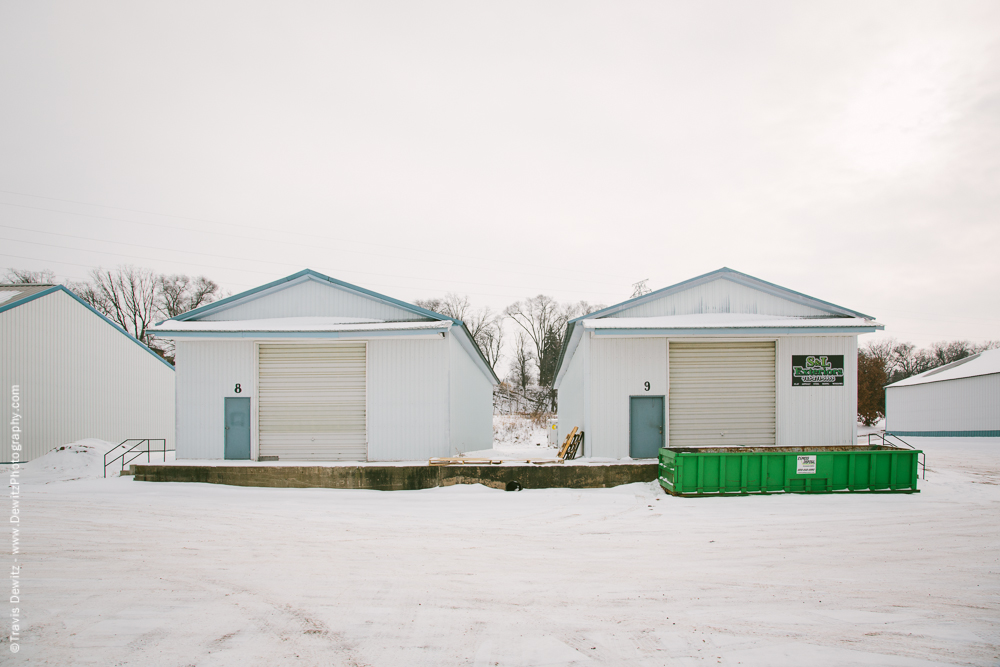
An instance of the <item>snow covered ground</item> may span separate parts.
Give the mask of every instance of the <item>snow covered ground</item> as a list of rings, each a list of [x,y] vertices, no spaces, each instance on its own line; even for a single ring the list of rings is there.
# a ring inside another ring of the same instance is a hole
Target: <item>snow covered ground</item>
[[[559,448],[550,446],[546,427],[534,423],[530,418],[518,415],[493,415],[494,437],[493,449],[463,452],[463,456],[502,459],[546,459],[557,458]]]
[[[474,485],[409,492],[250,488],[100,478],[100,446],[70,447],[26,465],[20,538],[22,636],[16,656],[0,645],[0,665],[404,665],[865,665],[998,664],[1000,652],[1000,439],[912,439],[928,451],[928,478],[916,495],[836,495],[682,499],[666,496],[652,483],[601,490],[550,489],[508,493]],[[8,609],[0,622],[9,631]]]

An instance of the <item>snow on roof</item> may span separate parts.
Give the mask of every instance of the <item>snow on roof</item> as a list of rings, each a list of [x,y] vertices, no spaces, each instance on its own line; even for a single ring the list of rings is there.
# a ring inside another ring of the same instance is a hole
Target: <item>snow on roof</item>
[[[889,388],[907,386],[1000,373],[1000,350],[988,350],[905,379],[887,386]]]
[[[41,284],[28,283],[24,284],[20,284],[0,285],[0,305],[7,306],[44,291],[49,290],[56,286],[51,284]]]
[[[832,327],[844,328],[882,326],[873,320],[849,317],[811,318],[747,314],[723,313],[705,313],[684,315],[651,317],[583,319],[581,323],[585,329],[714,329],[793,327],[797,328]]]
[[[168,320],[148,329],[155,334],[193,332],[230,332],[253,331],[284,332],[311,331],[315,332],[338,331],[368,331],[438,329],[451,327],[451,321],[425,321],[387,322],[372,319],[343,317],[320,317],[296,317],[222,321],[210,320],[200,320],[184,321]]]

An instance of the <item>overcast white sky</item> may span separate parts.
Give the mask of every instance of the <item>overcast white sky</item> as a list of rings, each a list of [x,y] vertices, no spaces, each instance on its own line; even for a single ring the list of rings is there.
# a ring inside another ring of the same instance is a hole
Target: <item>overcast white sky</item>
[[[609,304],[629,298],[633,282],[645,278],[654,290],[724,266],[878,317],[889,335],[921,345],[943,339],[1000,340],[1000,2],[524,2],[47,3],[0,0],[0,267],[53,269],[61,280],[84,278],[91,267],[131,263],[163,272],[203,273],[235,293],[308,267],[406,301],[454,291],[495,309],[534,294]]]

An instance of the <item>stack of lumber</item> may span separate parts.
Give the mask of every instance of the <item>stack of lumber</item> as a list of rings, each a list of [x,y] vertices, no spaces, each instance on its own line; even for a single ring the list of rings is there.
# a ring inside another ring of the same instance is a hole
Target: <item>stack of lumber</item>
[[[502,459],[486,458],[464,457],[438,457],[428,459],[431,466],[438,465],[497,465],[505,463],[525,463],[532,464],[563,463],[563,459]]]

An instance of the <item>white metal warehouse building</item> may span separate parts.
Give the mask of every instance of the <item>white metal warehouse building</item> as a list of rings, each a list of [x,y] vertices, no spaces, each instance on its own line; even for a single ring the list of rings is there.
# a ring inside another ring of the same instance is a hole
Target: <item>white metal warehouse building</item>
[[[462,322],[306,269],[291,276],[211,304],[159,324],[151,330],[176,342],[177,459],[239,459],[292,461],[380,461],[419,460],[492,447],[492,393],[498,380]]]
[[[19,421],[20,461],[35,459],[54,448],[83,438],[97,438],[117,444],[127,439],[164,438],[168,450],[174,443],[174,369],[169,363],[62,285],[0,285],[0,384],[4,393],[3,420],[9,430]],[[14,461],[12,442],[2,446],[1,462]],[[16,386],[19,409],[12,408],[12,395]]]
[[[883,329],[872,317],[724,268],[570,321],[556,375],[560,442],[574,426],[585,432],[584,447],[587,456],[615,458],[654,458],[660,447],[853,445],[857,438],[857,335]]]
[[[988,350],[886,386],[886,431],[903,436],[946,437],[1000,437],[1000,350]]]

